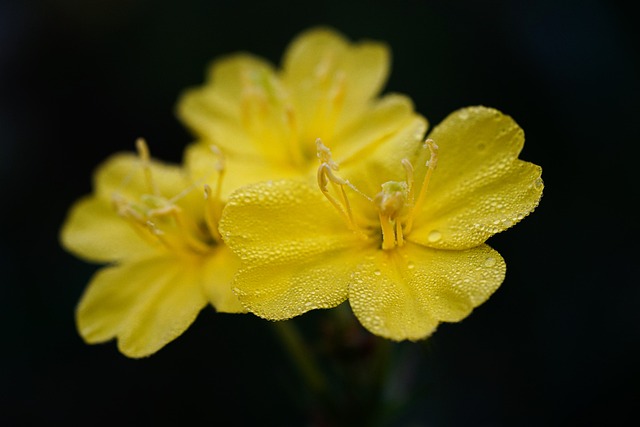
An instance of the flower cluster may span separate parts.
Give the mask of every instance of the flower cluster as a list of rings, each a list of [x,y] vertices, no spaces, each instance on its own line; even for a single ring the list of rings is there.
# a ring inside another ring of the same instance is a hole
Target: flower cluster
[[[219,312],[236,313],[249,312],[269,320],[288,319],[314,309],[334,307],[348,300],[359,322],[372,333],[394,340],[418,340],[429,336],[440,322],[455,322],[464,318],[498,288],[506,275],[503,258],[485,243],[489,237],[514,225],[535,208],[542,194],[541,168],[517,158],[524,144],[524,133],[511,118],[493,109],[479,106],[457,110],[427,134],[428,121],[414,111],[411,99],[399,94],[379,95],[389,72],[389,51],[384,44],[368,41],[353,44],[331,29],[318,28],[300,34],[287,49],[280,69],[250,54],[235,54],[212,63],[205,85],[185,91],[178,104],[177,113],[196,138],[186,149],[182,166],[152,161],[145,141],[137,141],[137,154],[116,154],[99,167],[94,178],[94,192],[74,204],[61,231],[61,243],[75,255],[90,261],[109,264],[95,273],[76,310],[78,331],[89,344],[117,338],[120,351],[131,358],[151,355],[185,331],[208,302]]]

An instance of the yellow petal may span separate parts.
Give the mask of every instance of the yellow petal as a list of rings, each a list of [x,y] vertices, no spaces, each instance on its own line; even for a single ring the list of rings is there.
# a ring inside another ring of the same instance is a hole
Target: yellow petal
[[[79,332],[88,343],[97,343],[106,341],[117,337],[119,350],[127,356],[136,358],[150,355],[182,334],[195,319],[198,313],[207,304],[197,273],[190,264],[181,259],[168,257],[154,257],[100,270],[92,279],[77,308],[76,319]]]
[[[228,102],[230,106],[234,104],[234,108],[238,108],[238,104],[239,96],[246,87],[247,81],[255,80],[266,75],[274,75],[275,71],[272,65],[265,60],[257,56],[243,52],[232,54],[214,61],[209,68],[207,75],[207,83],[211,86],[215,86],[215,92]]]
[[[135,232],[131,225],[118,216],[109,202],[102,198],[93,196],[81,199],[73,205],[61,230],[60,239],[63,246],[77,256],[89,261],[106,263],[151,253],[159,249],[151,245]]]
[[[246,311],[233,293],[231,287],[233,278],[240,266],[240,259],[225,245],[219,245],[216,249],[213,255],[203,260],[201,281],[203,286],[204,291],[211,303],[218,312],[231,313],[240,313]]]
[[[336,162],[343,167],[347,166],[350,162],[362,162],[369,157],[372,150],[391,139],[405,128],[412,125],[418,116],[414,111],[413,103],[408,97],[397,94],[390,94],[367,107],[366,112],[348,127],[344,129],[331,141],[324,141],[325,145],[329,146]]]
[[[235,153],[225,153],[223,162],[224,166],[224,175],[222,183],[221,198],[225,201],[230,193],[243,186],[262,181],[297,177],[300,173],[299,170],[287,166],[275,167],[266,161],[250,161],[246,158]],[[220,160],[203,141],[188,145],[185,151],[185,164],[194,182],[200,183],[200,189],[204,183],[208,184],[215,189],[220,175],[216,169],[216,165]]]
[[[373,333],[394,340],[416,340],[426,338],[435,330],[439,322],[456,322],[462,320],[476,307],[485,301],[502,283],[505,273],[505,263],[498,253],[486,245],[463,251],[451,251],[435,250],[408,243],[404,247],[389,251],[378,250],[369,257],[364,257],[354,277],[349,293],[349,301],[355,314],[364,327]]]
[[[290,89],[295,101],[296,110],[301,116],[300,121],[305,132],[300,139],[313,141],[318,137],[329,140],[332,135],[331,128],[339,129],[347,124],[360,113],[368,101],[378,94],[386,80],[389,72],[390,52],[383,43],[369,41],[351,44],[341,35],[327,28],[316,28],[305,32],[292,41],[285,54],[283,62],[283,81]]]
[[[151,178],[151,183],[147,178],[141,159],[133,153],[119,153],[110,157],[97,168],[94,177],[94,185],[95,193],[106,200],[111,200],[114,192],[126,198],[137,200],[143,194],[152,194],[159,193],[158,195],[169,198],[181,193],[191,185],[183,171],[179,166],[154,160],[149,161],[149,167]]]
[[[297,258],[285,264],[279,262],[241,269],[236,276],[234,290],[241,303],[251,312],[261,317],[271,320],[281,320],[291,318],[314,309],[332,308],[345,301],[352,271],[360,256],[357,250],[332,249],[324,253],[303,259]]]
[[[509,117],[496,110],[484,107],[471,107],[454,112],[432,131],[429,136],[439,146],[437,166],[431,178],[422,212],[416,214],[414,230],[407,238],[432,247],[458,249],[473,247],[485,241],[488,237],[513,225],[533,210],[537,205],[542,193],[541,169],[537,166],[517,159],[524,143],[524,134],[521,128]]]
[[[294,181],[275,181],[262,183],[243,188],[232,195],[224,210],[220,225],[223,237],[232,250],[242,259],[243,267],[234,280],[235,291],[243,305],[250,311],[258,315],[272,320],[289,318],[315,308],[333,307],[344,301],[346,297],[350,269],[359,256],[359,252],[366,244],[363,238],[349,230],[346,224],[317,188]]]
[[[113,155],[98,167],[94,175],[94,194],[80,200],[73,205],[61,230],[60,238],[63,245],[77,256],[94,262],[109,262],[122,260],[131,256],[141,257],[145,252],[155,251],[159,247],[156,241],[144,240],[134,229],[132,225],[117,214],[113,201],[115,195],[132,203],[139,202],[143,195],[159,195],[168,200],[173,198],[179,206],[189,212],[201,212],[203,203],[202,191],[197,192],[180,167],[155,161],[149,161],[147,174],[140,158],[136,155],[127,153]]]
[[[417,217],[414,229],[406,238],[411,241],[435,248],[458,249],[473,247],[486,241],[489,237],[514,225],[534,210],[538,204],[543,188],[540,166],[518,160],[507,167],[497,179],[487,180],[475,188],[473,192],[463,197],[457,197],[453,193],[450,200],[443,200],[443,204],[429,204],[429,197],[421,215]]]
[[[268,63],[252,55],[242,53],[230,56],[214,63],[209,74],[209,80],[204,86],[186,91],[180,98],[177,108],[178,116],[197,136],[208,144],[214,143],[225,152],[256,161],[268,159],[274,162],[287,162],[287,142],[297,136],[289,120],[288,110],[290,110],[287,95],[273,69]]]

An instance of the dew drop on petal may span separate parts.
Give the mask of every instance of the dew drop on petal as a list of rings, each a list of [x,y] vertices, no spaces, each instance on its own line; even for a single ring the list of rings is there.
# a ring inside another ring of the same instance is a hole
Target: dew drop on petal
[[[380,276],[381,275],[381,271],[379,270],[375,270],[374,273],[376,276]]]
[[[542,179],[541,178],[537,178],[534,183],[534,188],[538,189],[542,187],[543,183]]]
[[[429,234],[428,237],[428,241],[432,243],[434,243],[438,241],[442,238],[442,233],[436,230],[432,230]]]
[[[488,257],[485,259],[484,266],[487,267],[491,267],[495,265],[496,263],[496,259],[493,257]]]

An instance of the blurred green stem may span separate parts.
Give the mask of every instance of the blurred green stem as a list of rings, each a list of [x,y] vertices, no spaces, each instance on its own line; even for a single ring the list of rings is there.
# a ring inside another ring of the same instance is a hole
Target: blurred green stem
[[[290,319],[289,321],[278,321],[273,323],[276,331],[303,378],[316,395],[323,395],[327,390],[327,383],[325,378],[316,363],[314,355],[310,352],[308,346],[304,343],[298,330]]]

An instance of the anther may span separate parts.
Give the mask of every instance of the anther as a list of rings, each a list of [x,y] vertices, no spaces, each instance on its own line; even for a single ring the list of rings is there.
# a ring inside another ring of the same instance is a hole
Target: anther
[[[150,152],[147,145],[145,140],[142,138],[138,138],[136,141],[136,147],[142,166],[148,190],[152,194],[159,195],[159,191],[153,180],[151,171],[150,162]]]

